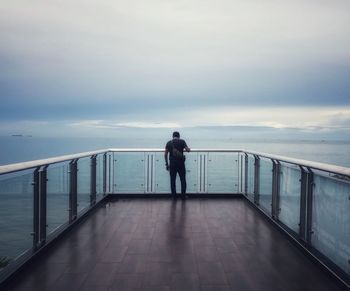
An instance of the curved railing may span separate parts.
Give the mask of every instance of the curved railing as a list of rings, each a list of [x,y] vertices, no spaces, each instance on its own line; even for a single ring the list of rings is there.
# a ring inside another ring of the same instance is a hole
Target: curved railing
[[[336,166],[249,151],[245,151],[244,156],[244,194],[249,200],[276,224],[282,228],[297,242],[332,273],[340,278],[349,286],[350,276],[350,169]]]
[[[8,165],[0,166],[0,217],[1,221],[0,252],[0,281],[4,279],[24,262],[39,251],[58,235],[77,221],[107,195],[134,194],[169,194],[169,175],[165,169],[163,149],[105,149],[101,150]],[[196,149],[186,155],[186,162],[188,193],[192,195],[220,194],[241,195],[245,197],[314,257],[343,281],[349,283],[350,271],[350,169],[337,166],[252,151],[225,149]]]

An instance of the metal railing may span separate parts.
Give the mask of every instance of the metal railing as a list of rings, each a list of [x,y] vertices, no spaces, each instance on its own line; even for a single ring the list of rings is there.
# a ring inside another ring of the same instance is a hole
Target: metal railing
[[[244,193],[247,198],[268,217],[275,223],[282,228],[298,243],[331,272],[349,286],[350,270],[350,174],[350,169],[331,165],[254,152],[247,152],[244,153],[244,167],[245,174]]]
[[[59,234],[72,225],[107,195],[134,194],[166,194],[170,192],[169,175],[164,166],[163,149],[105,149],[102,150],[16,164],[0,166],[0,214],[1,222],[0,253],[2,268],[0,272],[0,281],[7,277],[23,263],[42,249]],[[350,276],[350,169],[336,166],[251,151],[223,149],[222,150],[198,149],[186,154],[188,194],[235,194],[244,196],[315,258],[335,275],[348,284]]]

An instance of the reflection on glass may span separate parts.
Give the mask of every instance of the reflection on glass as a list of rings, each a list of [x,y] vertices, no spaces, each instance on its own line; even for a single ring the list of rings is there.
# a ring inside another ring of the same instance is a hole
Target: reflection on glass
[[[340,180],[333,177],[329,177],[318,175],[314,175],[314,181],[315,185],[313,193],[312,216],[312,229],[313,233],[311,237],[311,242],[314,247],[329,258],[348,274],[350,275],[350,266],[349,262],[350,254],[350,202],[349,198],[350,192],[350,183],[345,181]]]
[[[260,173],[259,171],[260,178],[259,183],[260,181],[259,188],[259,203],[262,208],[271,215],[272,203],[272,188],[273,164],[271,160],[264,159],[260,159]]]
[[[32,247],[33,238],[31,234],[33,230],[33,171],[22,171],[22,172],[10,174],[0,175],[0,235],[0,258],[6,262],[15,258],[25,251]]]
[[[237,193],[238,191],[239,178],[238,165],[238,153],[214,153],[210,152],[208,155],[208,193]]]
[[[198,185],[197,186],[198,170],[198,155],[199,154],[190,152],[190,153],[185,154],[186,156],[186,160],[185,164],[186,170],[187,192],[188,193],[197,193]],[[177,188],[177,192],[180,193],[181,189],[179,176],[177,179],[177,183],[176,188]],[[169,179],[169,188],[170,186],[170,177]]]
[[[299,233],[300,213],[300,208],[301,176],[301,172],[299,168],[291,165],[281,164],[280,175],[280,207],[279,220],[291,229],[297,233]]]
[[[156,153],[155,154],[155,183],[156,193],[170,193],[170,178],[169,171],[166,170],[165,164],[164,153],[160,153],[158,152]]]
[[[240,153],[239,154],[239,172],[240,170],[239,179],[239,191],[240,193],[244,193],[245,191],[245,181],[244,177],[245,173],[245,158],[244,154]]]
[[[68,221],[69,213],[69,163],[61,163],[59,164],[50,165],[47,169],[47,232],[49,233],[53,231],[58,227]]]
[[[113,172],[114,173],[113,180],[113,188],[115,193],[145,193],[145,153],[134,152],[136,153],[114,153],[114,157]]]
[[[77,165],[78,169],[77,184],[77,197],[78,209],[78,213],[90,205],[90,191],[91,169],[91,161],[90,157],[86,157],[78,160],[78,164]]]

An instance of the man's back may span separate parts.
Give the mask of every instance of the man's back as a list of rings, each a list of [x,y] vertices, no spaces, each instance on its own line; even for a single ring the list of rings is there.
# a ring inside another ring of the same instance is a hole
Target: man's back
[[[177,154],[176,156],[176,151],[173,150],[176,149],[182,155],[183,155],[184,149],[187,148],[187,144],[186,143],[183,139],[177,138],[173,138],[172,140],[168,141],[166,145],[166,149],[168,150],[170,156],[169,157],[170,161],[175,161],[179,160],[179,158]]]

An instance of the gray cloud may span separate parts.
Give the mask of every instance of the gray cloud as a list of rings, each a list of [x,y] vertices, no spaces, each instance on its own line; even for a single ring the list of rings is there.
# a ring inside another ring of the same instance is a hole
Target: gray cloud
[[[329,125],[330,127],[350,129],[350,116],[343,113],[338,113],[329,117]]]
[[[350,86],[348,79],[350,72],[350,19],[348,15],[350,2],[346,1],[256,1],[164,1],[84,1],[35,1],[29,4],[24,1],[12,1],[2,4],[0,10],[0,96],[2,103],[0,114],[2,120],[35,119],[55,120],[118,119],[122,122],[131,122],[141,116],[142,120],[151,122],[155,115],[166,118],[171,112],[180,110],[190,112],[204,108],[232,106],[260,107],[283,106],[350,106]]]

